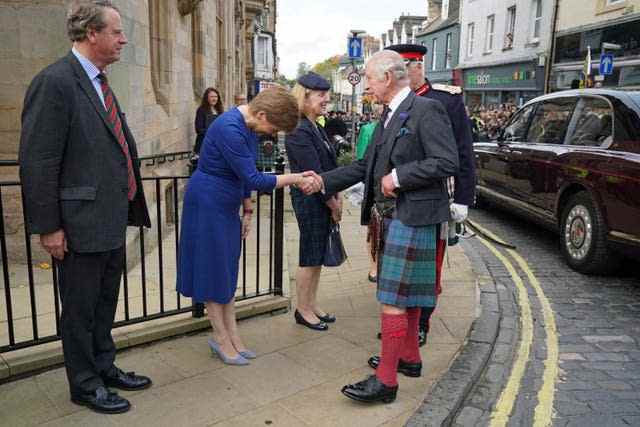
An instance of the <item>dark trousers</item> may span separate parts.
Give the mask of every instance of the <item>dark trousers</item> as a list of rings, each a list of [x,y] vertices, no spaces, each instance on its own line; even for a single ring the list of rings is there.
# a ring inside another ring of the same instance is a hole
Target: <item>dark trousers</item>
[[[65,365],[71,392],[73,394],[92,391],[103,384],[102,376],[106,375],[114,366],[116,349],[111,333],[116,310],[123,267],[124,253],[122,247],[107,252],[85,253],[67,252],[63,261],[59,263],[60,294],[62,302],[61,329]]]

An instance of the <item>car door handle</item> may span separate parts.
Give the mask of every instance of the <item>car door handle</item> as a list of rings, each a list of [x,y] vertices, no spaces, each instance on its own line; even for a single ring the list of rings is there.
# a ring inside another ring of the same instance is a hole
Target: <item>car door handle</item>
[[[522,151],[516,150],[510,150],[511,155],[512,154],[521,155],[524,153]]]

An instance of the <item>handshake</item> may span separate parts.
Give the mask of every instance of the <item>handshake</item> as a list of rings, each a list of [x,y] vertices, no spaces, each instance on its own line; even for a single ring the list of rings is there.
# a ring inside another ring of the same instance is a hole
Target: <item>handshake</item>
[[[293,185],[308,195],[321,191],[324,187],[324,185],[322,177],[313,171],[307,171],[297,175],[300,176]]]

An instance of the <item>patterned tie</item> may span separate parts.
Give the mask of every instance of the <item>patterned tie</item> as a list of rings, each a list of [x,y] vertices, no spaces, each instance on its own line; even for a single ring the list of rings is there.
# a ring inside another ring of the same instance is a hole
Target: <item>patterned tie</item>
[[[385,126],[386,128],[386,122],[388,118],[389,112],[390,114],[390,109],[388,105],[384,105],[383,111],[381,116],[380,120],[384,128]]]
[[[103,93],[105,106],[107,113],[107,120],[115,134],[125,156],[127,162],[128,180],[128,199],[133,200],[137,190],[137,186],[135,178],[131,156],[123,131],[122,124],[118,111],[114,96],[108,84],[107,77],[102,73],[98,75],[101,83],[101,88]]]

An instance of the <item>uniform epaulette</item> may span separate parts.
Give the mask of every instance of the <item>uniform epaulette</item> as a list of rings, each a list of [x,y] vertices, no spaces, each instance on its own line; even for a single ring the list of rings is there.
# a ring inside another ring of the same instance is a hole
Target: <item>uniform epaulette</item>
[[[462,88],[459,86],[448,85],[442,84],[432,84],[432,89],[447,92],[453,95],[457,95],[462,93]]]

